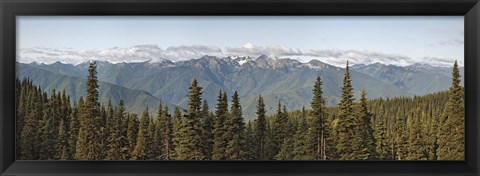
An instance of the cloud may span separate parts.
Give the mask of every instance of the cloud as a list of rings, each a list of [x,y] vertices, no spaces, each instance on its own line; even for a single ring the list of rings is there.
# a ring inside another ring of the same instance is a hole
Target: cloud
[[[337,49],[315,50],[303,50],[277,45],[273,45],[265,47],[248,43],[240,47],[236,48],[231,47],[226,49],[227,53],[239,55],[252,56],[264,55],[275,56],[282,58],[291,57],[303,62],[307,62],[313,59],[319,60],[326,63],[337,66],[345,66],[347,59],[350,64],[370,64],[378,62],[384,64],[388,64],[403,66],[419,63],[425,63],[427,59],[429,65],[438,66],[449,66],[453,64],[453,59],[449,58],[438,57],[414,58],[409,57],[404,55],[380,52],[381,51],[359,50],[345,50]]]
[[[272,45],[265,47],[261,46],[257,46],[253,44],[249,43],[247,43],[242,46],[237,48],[231,47],[227,47],[226,49],[227,53],[239,55],[257,56],[259,55],[280,56],[298,55],[302,55],[302,53],[300,49],[294,49],[279,45]]]
[[[346,50],[336,49],[314,50],[303,50],[280,45],[258,46],[251,43],[247,43],[239,47],[227,47],[224,52],[219,47],[202,45],[188,45],[174,46],[164,49],[156,45],[140,45],[124,48],[117,47],[100,50],[81,50],[79,51],[68,48],[39,48],[19,49],[17,61],[24,63],[29,63],[34,62],[50,64],[59,61],[63,63],[79,64],[86,61],[93,60],[109,61],[113,63],[128,62],[140,62],[144,61],[159,62],[165,59],[173,61],[179,61],[199,58],[205,55],[216,56],[222,56],[235,55],[257,57],[260,55],[266,55],[281,58],[289,58],[296,59],[302,62],[307,62],[314,59],[333,65],[343,67],[348,60],[350,64],[370,64],[378,62],[384,64],[390,64],[402,66],[410,65],[415,63],[428,64],[434,66],[451,66],[455,59],[437,56],[427,56],[423,58],[413,58],[403,55],[367,50]],[[463,66],[463,60],[459,60],[459,64]]]
[[[188,46],[184,45],[163,49],[157,45],[137,45],[132,47],[122,48],[116,47],[100,50],[74,50],[66,48],[48,48],[42,47],[23,49],[18,50],[17,62],[28,63],[34,62],[50,64],[59,61],[63,63],[67,63],[78,64],[86,61],[93,60],[109,61],[113,63],[126,62],[138,62],[145,61],[158,62],[164,59],[175,61],[188,60],[194,58],[198,58],[205,55],[222,55],[222,52],[220,48],[212,46],[196,45]]]

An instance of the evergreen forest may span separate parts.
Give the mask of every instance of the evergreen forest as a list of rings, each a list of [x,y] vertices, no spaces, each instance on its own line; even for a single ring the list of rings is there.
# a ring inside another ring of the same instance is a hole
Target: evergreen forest
[[[256,100],[256,120],[245,121],[237,91],[230,95],[223,91],[218,92],[216,107],[209,107],[208,103],[202,96],[203,89],[194,78],[187,92],[188,102],[186,107],[169,107],[166,103],[154,105],[158,111],[153,113],[146,106],[143,113],[139,114],[127,112],[123,101],[117,104],[101,104],[99,98],[96,62],[91,62],[88,69],[86,96],[73,103],[63,89],[47,93],[27,79],[16,80],[16,157],[20,160],[464,160],[464,89],[460,84],[461,80],[457,61],[453,66],[450,89],[444,91],[420,96],[370,99],[364,90],[353,90],[348,62],[346,66],[341,88],[341,98],[336,106],[326,106],[321,76],[317,77],[312,91],[313,97],[310,103],[310,108],[294,109],[287,109],[284,102],[279,102],[276,111],[270,115],[266,112],[264,100],[260,94]],[[359,91],[361,96],[356,100],[354,96],[354,91]]]

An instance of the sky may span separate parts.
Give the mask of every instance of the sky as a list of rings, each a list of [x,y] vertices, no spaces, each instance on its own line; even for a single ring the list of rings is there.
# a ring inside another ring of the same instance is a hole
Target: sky
[[[440,66],[451,65],[456,58],[462,66],[464,57],[464,16],[413,16],[409,17],[315,16],[280,17],[268,16],[264,17],[246,16],[241,17],[197,16],[94,16],[17,16],[17,61],[22,62],[33,62],[52,63],[56,61],[75,64],[89,60],[107,60],[115,62],[132,62],[146,60],[158,60],[167,59],[176,61],[196,58],[202,55],[229,55],[258,56],[262,54],[278,57],[287,57],[306,62],[314,58],[335,65],[342,65],[347,59],[353,63],[371,63],[378,62],[397,65],[408,65],[414,63],[427,63]]]

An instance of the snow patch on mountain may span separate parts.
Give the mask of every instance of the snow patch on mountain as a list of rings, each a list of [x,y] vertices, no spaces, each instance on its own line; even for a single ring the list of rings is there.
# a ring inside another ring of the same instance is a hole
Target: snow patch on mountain
[[[221,58],[236,60],[239,65],[243,65],[251,61],[264,56],[271,60],[266,62],[269,64],[275,64],[274,60],[288,59],[292,59],[302,63],[307,63],[312,60],[317,60],[339,67],[344,67],[348,60],[351,65],[360,64],[371,64],[376,62],[387,65],[406,66],[418,63],[434,66],[449,67],[453,64],[454,59],[443,57],[433,57],[413,58],[399,54],[386,53],[377,51],[363,50],[346,50],[334,49],[312,50],[303,50],[280,45],[258,46],[251,43],[247,43],[239,47],[227,47],[223,50],[217,46],[195,45],[185,45],[162,48],[157,45],[138,45],[130,47],[116,47],[104,49],[80,50],[75,50],[71,48],[51,48],[41,47],[21,49],[17,50],[17,61],[21,63],[30,63],[34,62],[50,64],[59,61],[63,63],[78,64],[90,60],[94,60],[107,61],[113,63],[132,63],[148,61],[154,63],[161,63],[166,60],[173,62],[185,61],[200,58],[205,55],[214,56]],[[463,66],[463,61],[460,57],[458,61],[459,66]]]

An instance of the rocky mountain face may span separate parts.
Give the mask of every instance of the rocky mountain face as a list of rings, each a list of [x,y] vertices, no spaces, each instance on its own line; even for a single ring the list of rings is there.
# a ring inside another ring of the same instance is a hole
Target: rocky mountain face
[[[240,97],[244,115],[246,119],[256,119],[255,110],[258,95],[262,95],[265,100],[267,112],[273,114],[279,101],[287,106],[288,110],[299,109],[303,107],[310,108],[311,92],[316,77],[321,76],[323,83],[323,90],[328,105],[334,105],[338,103],[344,68],[336,67],[314,59],[306,64],[293,59],[282,59],[263,55],[255,58],[251,57],[232,56],[224,57],[207,56],[186,61],[173,62],[169,60],[154,63],[150,62],[122,63],[115,64],[103,61],[97,63],[98,76],[100,83],[101,102],[106,103],[110,98],[115,104],[121,99],[125,99],[129,112],[140,113],[147,104],[154,111],[160,101],[170,105],[184,107],[187,102],[187,92],[192,79],[196,79],[203,88],[203,98],[207,100],[212,110],[215,106],[217,96],[220,90],[226,91],[230,97],[234,91],[238,91]],[[358,99],[360,90],[365,90],[370,98],[406,96],[421,95],[448,89],[451,83],[451,68],[433,67],[426,65],[412,65],[404,67],[376,63],[369,65],[358,64],[351,66],[351,73],[353,88]],[[88,62],[77,65],[63,64],[58,62],[49,65],[33,63],[29,64],[17,63],[17,77],[22,78],[29,77],[36,84],[46,91],[59,90],[65,90],[76,101],[80,96],[85,95],[85,80],[87,73]]]

